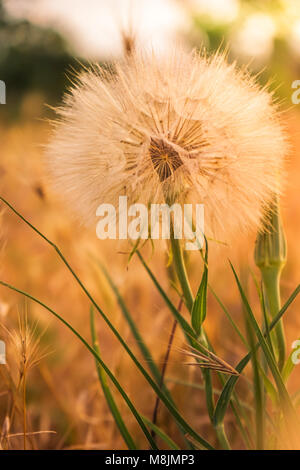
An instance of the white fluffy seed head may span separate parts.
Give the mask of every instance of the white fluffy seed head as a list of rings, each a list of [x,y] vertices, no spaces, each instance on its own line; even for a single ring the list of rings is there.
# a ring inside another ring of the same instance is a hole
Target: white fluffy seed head
[[[259,228],[263,214],[268,207],[275,193],[280,192],[280,182],[287,145],[276,107],[270,94],[256,84],[254,79],[226,62],[224,55],[217,54],[210,57],[175,49],[168,58],[134,53],[125,61],[114,65],[111,70],[105,71],[96,66],[82,74],[58,110],[59,119],[54,125],[53,135],[47,150],[47,154],[52,180],[84,222],[96,224],[96,208],[103,203],[113,203],[117,208],[119,196],[127,195],[129,203],[163,203],[167,197],[168,201],[204,203],[206,235],[219,237],[246,228]]]

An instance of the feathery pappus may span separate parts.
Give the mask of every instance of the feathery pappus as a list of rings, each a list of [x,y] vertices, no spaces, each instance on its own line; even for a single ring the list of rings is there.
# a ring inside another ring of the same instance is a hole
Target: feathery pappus
[[[84,222],[95,223],[98,204],[111,203],[117,207],[119,196],[127,195],[129,203],[158,204],[168,201],[181,203],[194,202],[204,204],[206,234],[220,237],[241,229],[259,228],[261,220],[275,193],[280,192],[280,181],[287,144],[277,108],[272,101],[272,95],[260,86],[244,71],[238,70],[235,64],[227,64],[225,54],[207,55],[175,49],[166,57],[134,51],[126,60],[118,62],[107,71],[96,65],[80,75],[57,112],[59,118],[54,124],[53,135],[47,150],[47,154],[52,180]]]

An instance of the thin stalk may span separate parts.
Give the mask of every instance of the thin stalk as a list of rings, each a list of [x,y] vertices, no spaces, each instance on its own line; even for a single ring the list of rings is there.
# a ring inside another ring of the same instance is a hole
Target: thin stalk
[[[24,370],[23,381],[23,447],[25,451],[26,449],[26,441],[27,427],[26,408],[26,370]]]
[[[164,384],[164,379],[166,372],[167,367],[174,338],[177,325],[177,321],[175,319],[171,330],[171,331],[165,356],[164,358],[159,387],[162,388]],[[158,410],[160,401],[160,397],[158,396],[157,395],[153,412],[152,422],[155,426],[157,422],[157,420]],[[181,299],[178,307],[178,311],[180,311],[182,303]],[[155,438],[155,432],[156,431],[152,430],[152,436],[154,440]]]
[[[224,424],[222,423],[215,427],[216,433],[219,441],[223,449],[227,450],[231,450],[231,448],[227,438],[224,426]]]

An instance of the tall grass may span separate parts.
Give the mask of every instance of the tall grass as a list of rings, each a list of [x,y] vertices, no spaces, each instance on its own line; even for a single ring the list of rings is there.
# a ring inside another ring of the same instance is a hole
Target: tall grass
[[[227,363],[218,356],[204,327],[205,319],[209,314],[207,301],[209,265],[207,244],[200,254],[198,263],[202,266],[202,274],[195,298],[191,289],[185,260],[178,240],[172,240],[172,248],[174,269],[177,274],[180,288],[178,295],[184,301],[189,316],[185,315],[176,307],[148,264],[140,250],[136,247],[133,254],[141,263],[183,334],[185,352],[195,366],[201,369],[206,399],[206,412],[211,428],[209,439],[198,431],[197,416],[192,423],[184,417],[173,396],[168,378],[164,376],[141,332],[108,270],[103,265],[99,266],[111,286],[132,335],[147,366],[145,367],[123,336],[123,332],[117,329],[71,266],[59,248],[6,200],[0,196],[2,203],[49,245],[53,248],[62,262],[91,304],[90,318],[91,342],[84,338],[79,331],[54,310],[36,297],[4,281],[0,281],[1,285],[17,292],[44,308],[74,334],[94,358],[100,386],[117,429],[129,449],[144,448],[147,442],[153,450],[166,446],[172,449],[195,447],[201,449],[229,449],[233,448],[226,418],[230,412],[245,447],[251,449],[288,448],[299,449],[299,396],[288,392],[287,381],[293,368],[290,356],[282,362],[282,356],[277,357],[274,351],[278,350],[278,336],[271,334],[280,324],[289,307],[300,291],[300,285],[296,288],[281,308],[273,309],[269,316],[270,303],[266,297],[267,290],[262,286],[257,286],[262,308],[263,327],[259,325],[259,321],[251,306],[241,281],[232,264],[232,279],[226,282],[237,285],[235,291],[239,294],[247,325],[247,339],[241,332],[230,312],[218,297],[211,286],[215,296],[231,324],[233,334],[237,334],[240,342],[247,349],[247,353],[236,365]],[[144,416],[135,405],[135,397],[130,398],[124,386],[102,358],[98,339],[95,313],[104,320],[110,331],[120,344],[152,391],[164,406],[170,417],[176,424],[179,430],[178,441],[169,435],[169,430],[151,421],[152,415]],[[252,369],[253,379],[250,383],[252,398],[252,407],[246,406],[236,384],[249,379],[243,374],[248,363]],[[133,433],[131,424],[127,422],[116,399],[114,388],[119,392],[141,431]]]

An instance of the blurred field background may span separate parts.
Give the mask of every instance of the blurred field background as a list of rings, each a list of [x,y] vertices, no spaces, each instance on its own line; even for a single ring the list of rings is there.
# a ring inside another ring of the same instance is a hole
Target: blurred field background
[[[254,73],[260,72],[259,81],[270,84],[281,103],[291,143],[282,208],[288,244],[288,262],[283,274],[282,297],[286,300],[299,281],[300,247],[299,183],[300,179],[300,105],[292,105],[292,82],[300,78],[300,6],[298,0],[262,0],[258,1],[232,0],[165,0],[130,2],[120,0],[84,1],[8,0],[0,3],[0,78],[7,84],[7,104],[0,107],[0,193],[28,219],[57,244],[113,322],[134,350],[138,351],[112,291],[96,263],[97,259],[105,264],[123,296],[158,364],[162,364],[173,320],[143,268],[135,257],[128,263],[128,247],[115,242],[97,240],[95,233],[79,225],[49,186],[43,159],[43,148],[49,137],[49,120],[54,113],[44,105],[58,106],[73,69],[92,60],[104,63],[122,55],[122,32],[134,30],[142,46],[158,48],[164,55],[174,40],[182,42],[188,47],[227,48],[229,59],[248,64]],[[39,306],[1,287],[0,294],[0,322],[9,330],[18,329],[18,317],[27,314],[28,324],[36,325],[35,335],[41,334],[39,363],[29,371],[27,386],[27,417],[29,434],[27,446],[36,449],[84,448],[89,449],[123,449],[124,444],[111,418],[99,385],[93,359],[83,348],[76,338]],[[89,339],[89,303],[53,250],[13,214],[4,209],[1,214],[1,278],[33,295],[55,309]],[[253,307],[259,317],[259,304],[249,270],[257,273],[253,260],[255,233],[238,236],[230,247],[210,246],[210,283],[243,330],[242,308],[228,264],[228,256],[247,280]],[[191,386],[202,382],[200,371],[186,366],[179,350],[183,343],[181,333],[177,332],[167,371],[168,380],[182,414],[209,440],[209,422],[205,411],[203,392]],[[17,384],[19,366],[15,348],[5,329],[0,329],[0,339],[7,341],[7,367],[0,364],[0,429],[7,448],[23,448],[21,394],[11,385],[11,376]],[[156,397],[99,317],[97,322],[102,355],[141,412],[151,418]],[[218,354],[233,366],[246,352],[214,298],[210,295],[205,325]],[[167,263],[163,245],[157,244],[154,253],[146,249],[144,255],[158,278],[177,303],[177,296],[168,284]],[[300,333],[299,299],[294,302],[285,318],[288,349]],[[159,409],[158,423],[178,441],[177,430],[162,404]],[[197,254],[189,259],[192,287],[197,288],[202,272]],[[227,420],[230,437],[236,448],[242,447],[239,434],[228,415]],[[289,384],[290,391],[300,389],[299,365],[292,374]],[[116,393],[117,400],[132,430],[137,425]],[[250,407],[252,398],[246,382],[241,380],[238,386]],[[13,403],[15,407],[14,419],[9,420]]]

